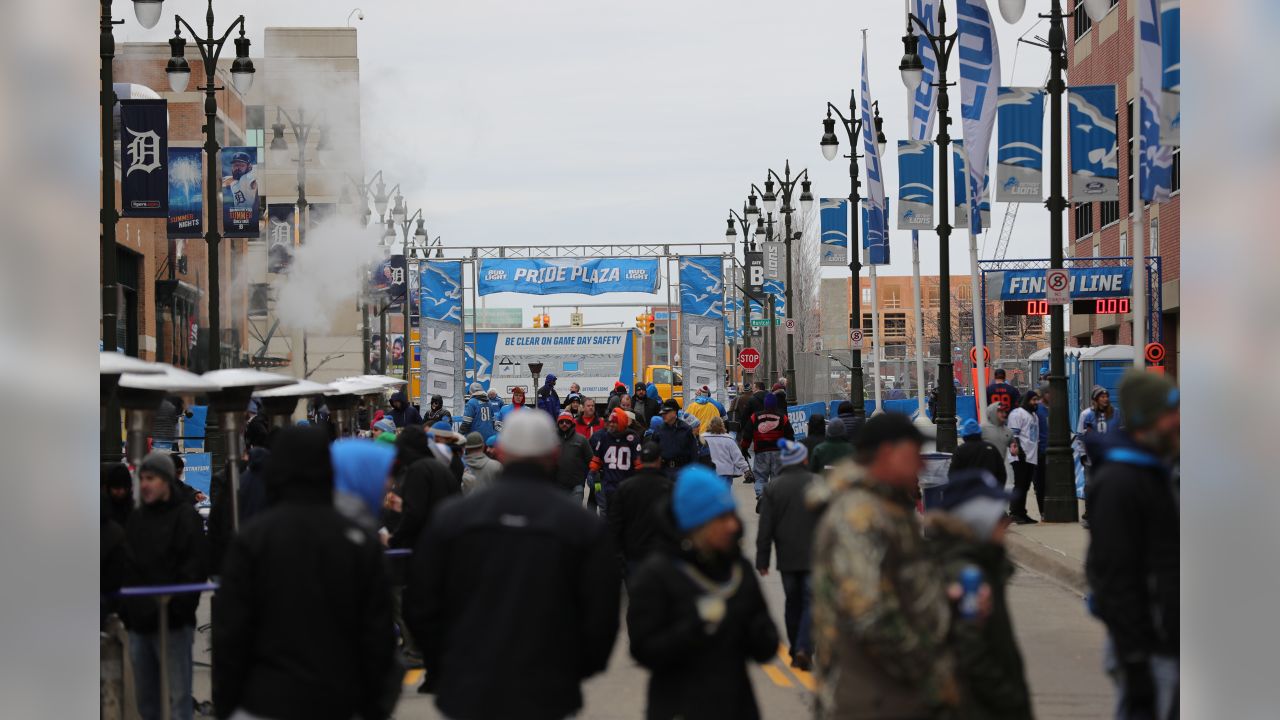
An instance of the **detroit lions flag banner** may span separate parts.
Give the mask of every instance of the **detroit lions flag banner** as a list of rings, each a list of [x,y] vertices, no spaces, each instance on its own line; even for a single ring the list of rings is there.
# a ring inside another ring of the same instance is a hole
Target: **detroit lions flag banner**
[[[259,238],[259,189],[256,175],[257,147],[226,147],[221,150],[221,167],[223,206],[222,215],[223,237]]]
[[[864,43],[862,65],[860,109],[862,121],[862,135],[867,178],[868,196],[866,200],[868,221],[863,225],[869,247],[883,247],[884,264],[888,262],[888,208],[884,186],[883,169],[878,146],[875,136],[871,107],[872,101],[870,96],[866,34],[864,29],[863,34]]]
[[[937,65],[932,46],[915,23],[911,23],[911,29],[918,39],[918,52],[923,64],[922,80],[913,95],[911,115],[909,119],[909,139],[923,140],[931,134],[936,107],[936,90],[933,86]],[[931,35],[937,32],[936,22],[939,0],[910,0],[910,10],[925,26]]]
[[[420,326],[422,355],[420,372],[421,404],[427,408],[431,395],[440,395],[453,416],[461,417],[466,398],[464,348],[462,321],[462,269],[460,261],[433,261],[426,261],[420,274],[419,295],[421,314]]]
[[[724,307],[723,260],[718,256],[681,257],[679,261],[681,328],[681,359],[684,370],[685,383],[694,389],[706,385],[720,402],[726,401],[723,379],[726,369],[724,326]]]
[[[1040,88],[1020,87],[1000,87],[997,108],[998,123],[996,201],[1042,203],[1044,90]]]
[[[169,187],[167,173],[167,102],[162,99],[124,99],[120,101],[121,180],[121,216],[140,218],[167,218]]]
[[[1073,202],[1118,201],[1118,179],[1116,117],[1116,89],[1114,85],[1073,86],[1069,91],[1070,161],[1071,183],[1069,200]]]
[[[168,236],[174,238],[197,238],[203,236],[203,149],[191,147],[174,147],[168,149]]]
[[[868,203],[864,200],[861,204],[862,215],[863,265],[888,265],[890,261],[890,249],[887,241],[875,242],[870,219],[872,217]],[[888,238],[888,232],[887,222],[888,218],[887,213],[881,216],[887,221],[879,237]],[[886,211],[890,200],[886,198]]]
[[[821,198],[820,203],[821,239],[820,253],[820,266],[844,266],[848,264],[848,200],[841,198]]]
[[[957,0],[958,32],[958,45],[960,65],[961,109],[963,135],[967,156],[971,232],[978,233],[983,229],[981,204],[988,193],[987,185],[989,173],[989,148],[996,115],[996,104],[1001,70],[999,52],[992,19],[985,0]]]
[[[1180,147],[1180,0],[1162,0],[1160,8],[1161,15],[1162,79],[1163,99],[1161,119],[1161,143],[1170,147]]]
[[[1157,0],[1138,0],[1136,17],[1138,38],[1138,77],[1140,108],[1140,153],[1139,157],[1140,191],[1143,200],[1160,203],[1169,200],[1171,194],[1172,174],[1172,149],[1160,142],[1163,95],[1163,72],[1160,17]]]
[[[934,227],[933,144],[924,140],[903,140],[898,143],[899,208],[897,215],[897,228],[903,230],[927,230]]]

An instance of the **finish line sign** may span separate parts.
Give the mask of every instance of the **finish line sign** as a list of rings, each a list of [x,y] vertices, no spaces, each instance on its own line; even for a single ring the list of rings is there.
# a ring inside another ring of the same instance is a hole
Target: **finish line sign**
[[[1129,296],[1132,291],[1132,267],[1105,267],[1070,268],[1070,298],[1075,299],[1091,299]],[[993,271],[987,273],[987,282],[1000,288],[999,300],[1007,301],[1045,299],[1046,271],[1042,269],[1019,270]]]
[[[545,260],[537,259],[486,259],[480,261],[477,276],[477,294],[482,295],[504,292],[544,295],[563,293],[594,295],[612,292],[656,293],[659,280],[659,265],[657,259],[626,259],[604,258],[588,260],[564,259]]]

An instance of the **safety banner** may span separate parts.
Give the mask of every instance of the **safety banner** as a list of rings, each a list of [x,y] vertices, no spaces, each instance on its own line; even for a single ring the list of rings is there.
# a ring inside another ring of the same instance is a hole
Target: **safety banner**
[[[259,223],[260,217],[258,196],[259,192],[256,175],[257,147],[226,147],[221,150],[221,171],[223,196],[222,233],[223,237],[259,238],[260,234]]]
[[[862,207],[861,219],[862,239],[864,254],[863,265],[888,265],[890,261],[888,217],[891,203],[889,198],[885,196],[884,201],[885,205],[883,214],[874,214],[866,201],[860,203]],[[872,232],[871,223],[871,217],[878,217],[884,219],[884,225],[880,232]]]
[[[996,201],[1042,203],[1044,90],[1040,88],[1028,87],[1000,87],[997,105],[998,131]]]
[[[268,254],[267,267],[268,273],[286,273],[292,262],[295,244],[295,205],[291,203],[285,204],[268,204],[267,241]]]
[[[844,266],[848,264],[848,200],[841,198],[820,198],[821,239],[820,266]]]
[[[632,292],[653,293],[657,291],[659,280],[659,261],[655,259],[620,259],[611,258],[586,260],[564,259],[486,259],[479,262],[477,289],[479,295],[507,292],[541,295],[564,293],[596,295],[612,292]]]
[[[121,180],[121,217],[152,218],[168,218],[167,141],[167,102],[162,99],[121,99],[120,104]]]
[[[681,310],[681,363],[684,369],[685,385],[692,388],[708,386],[719,401],[726,402],[724,380],[726,368],[724,325],[723,259],[719,256],[680,257],[679,267]]]
[[[168,212],[167,235],[172,238],[197,238],[203,236],[203,152],[202,148],[182,147],[168,148]]]
[[[420,331],[422,356],[419,406],[428,407],[430,395],[440,395],[454,417],[461,417],[466,399],[464,349],[462,321],[462,262],[455,261],[425,261],[420,274],[420,306],[421,312]]]
[[[1073,268],[1069,270],[1071,299],[1093,299],[1115,297],[1127,297],[1131,294],[1132,268],[1127,266]],[[1000,287],[999,300],[1006,301],[1044,299],[1046,274],[1044,269],[1025,269],[987,272],[988,287]]]
[[[1069,87],[1070,165],[1071,183],[1069,200],[1073,202],[1114,201],[1119,200],[1118,183],[1116,108],[1116,89],[1113,84]]]
[[[899,209],[897,216],[897,228],[901,230],[926,230],[934,227],[933,146],[931,142],[923,140],[899,140],[898,145]]]

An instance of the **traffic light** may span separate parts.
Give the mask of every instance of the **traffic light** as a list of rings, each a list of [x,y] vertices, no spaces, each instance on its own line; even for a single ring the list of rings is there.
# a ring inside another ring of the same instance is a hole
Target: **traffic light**
[[[635,316],[635,322],[636,328],[642,332],[645,332],[646,328],[646,321],[647,315],[643,313]]]
[[[655,314],[651,313],[646,316],[646,323],[645,330],[648,335],[653,335],[656,331],[656,319]]]
[[[533,328],[549,328],[551,323],[549,314],[542,313],[533,315]]]

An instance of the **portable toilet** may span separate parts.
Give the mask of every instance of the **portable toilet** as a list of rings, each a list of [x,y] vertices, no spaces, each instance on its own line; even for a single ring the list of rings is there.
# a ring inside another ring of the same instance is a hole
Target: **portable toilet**
[[[1129,345],[1102,345],[1080,348],[1066,348],[1065,360],[1068,384],[1068,410],[1075,430],[1074,424],[1081,411],[1090,404],[1089,390],[1096,384],[1106,389],[1118,413],[1123,413],[1119,406],[1118,390],[1123,374],[1133,366],[1133,347]],[[1029,358],[1038,377],[1040,373],[1047,373],[1049,369],[1049,351],[1046,347],[1031,354]]]

